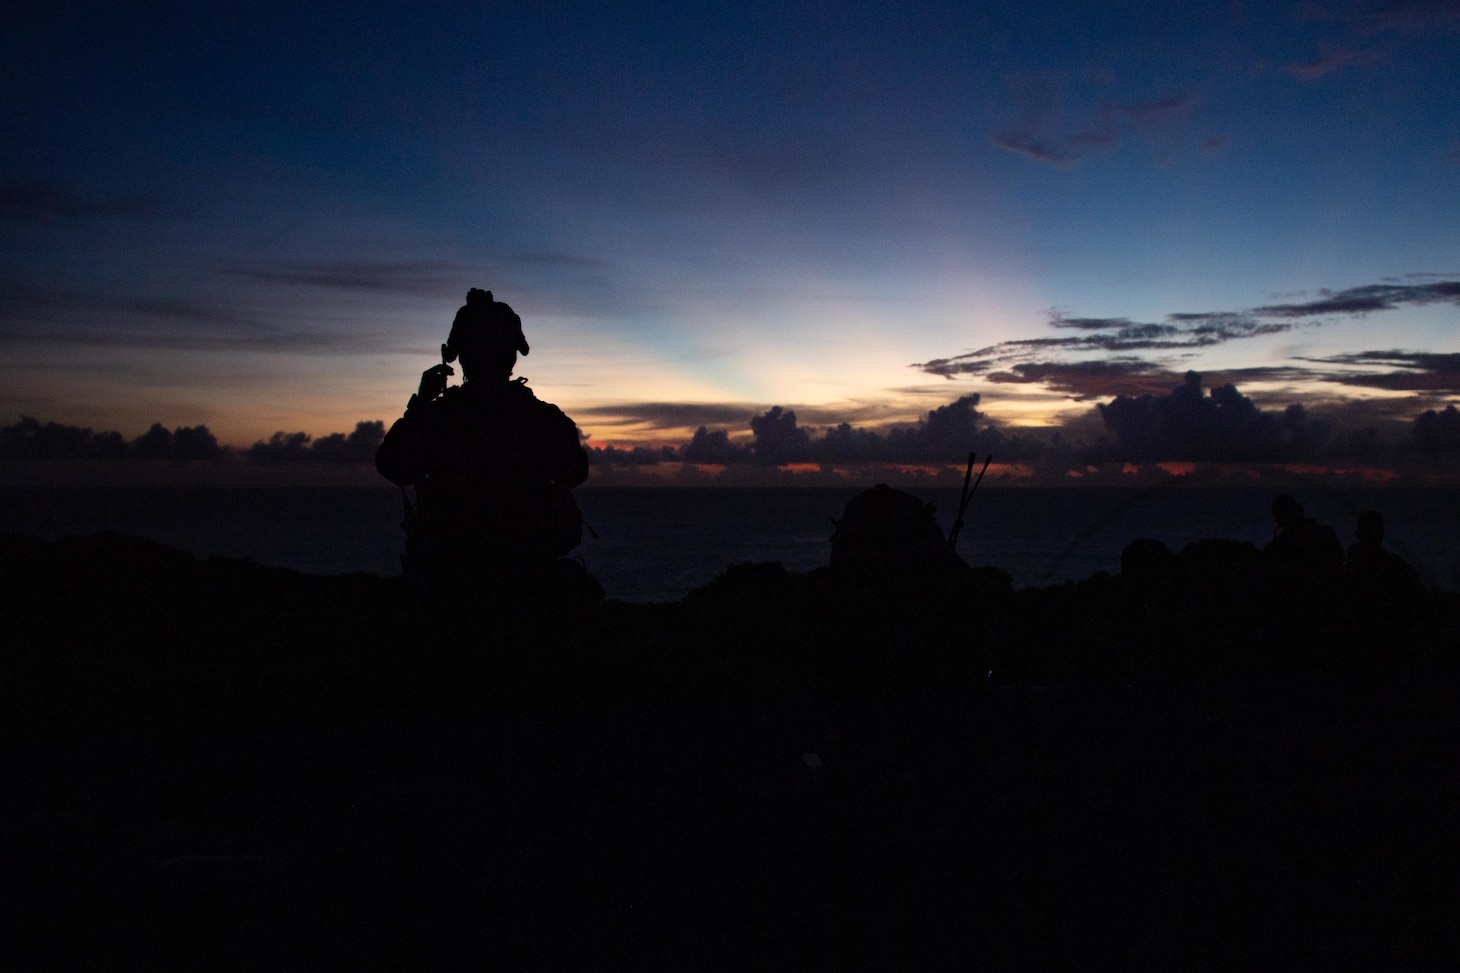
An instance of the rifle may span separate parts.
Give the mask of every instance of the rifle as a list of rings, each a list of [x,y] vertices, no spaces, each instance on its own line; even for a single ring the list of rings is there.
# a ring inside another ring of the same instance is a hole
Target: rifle
[[[968,460],[958,513],[950,532],[949,539],[950,548],[956,550],[956,545],[959,534],[964,525],[964,516],[974,493],[983,478],[992,459],[991,454],[987,456],[977,480],[973,482],[971,490],[969,485],[976,456],[975,452],[970,451]]]

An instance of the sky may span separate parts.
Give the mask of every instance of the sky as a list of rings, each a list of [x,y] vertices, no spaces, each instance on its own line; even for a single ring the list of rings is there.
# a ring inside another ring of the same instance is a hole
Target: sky
[[[1335,427],[1402,432],[1418,413],[1460,400],[1460,1],[1205,3],[268,4],[17,3],[0,16],[0,426],[23,416],[138,435],[151,426],[208,426],[220,441],[245,447],[280,430],[322,436],[397,417],[471,286],[487,287],[521,314],[532,351],[517,367],[540,397],[561,405],[599,448],[683,446],[701,425],[748,442],[751,419],[779,405],[811,432],[842,423],[883,431],[963,401],[1007,435],[1109,436],[1115,396],[1165,396],[1196,370],[1208,391],[1230,382],[1260,411],[1300,404]]]

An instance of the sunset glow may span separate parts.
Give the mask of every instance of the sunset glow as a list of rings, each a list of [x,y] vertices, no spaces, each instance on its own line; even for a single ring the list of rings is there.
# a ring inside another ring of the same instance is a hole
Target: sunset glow
[[[137,437],[152,425],[206,428],[240,451],[280,431],[318,438],[398,417],[470,285],[490,288],[522,316],[532,349],[516,370],[602,449],[682,449],[702,426],[766,467],[749,422],[779,405],[814,442],[840,425],[886,438],[973,394],[983,447],[1045,477],[1119,461],[1185,478],[1195,462],[1309,462],[1335,476],[1406,467],[1418,416],[1460,402],[1460,137],[1453,67],[1460,55],[1453,4],[1332,3],[1171,9],[1082,4],[915,5],[895,17],[856,5],[765,10],[729,6],[669,19],[651,5],[337,11],[311,5],[286,22],[181,8],[96,17],[35,12],[0,39],[15,76],[2,97],[7,136],[0,151],[0,398],[3,426],[23,417]],[[1119,430],[1103,407],[1124,396],[1153,408],[1198,372],[1205,396],[1229,384],[1262,416],[1221,446],[1142,438],[1129,408]],[[1453,454],[1447,418],[1424,448]],[[817,469],[852,468],[832,449]]]

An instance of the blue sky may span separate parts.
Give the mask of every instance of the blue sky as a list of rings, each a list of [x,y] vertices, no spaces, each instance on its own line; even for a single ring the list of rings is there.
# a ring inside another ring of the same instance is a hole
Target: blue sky
[[[700,423],[748,433],[748,418],[779,404],[806,424],[905,422],[974,391],[987,418],[1003,427],[1079,425],[1115,394],[1170,389],[1188,368],[1232,381],[1264,407],[1298,401],[1356,423],[1406,417],[1460,398],[1460,134],[1460,2],[1129,4],[824,4],[776,4],[431,4],[312,5],[26,4],[1,16],[0,412],[138,433],[148,426],[205,423],[224,441],[244,445],[280,429],[323,434],[398,415],[470,285],[488,287],[522,314],[533,351],[517,369],[601,444],[681,442]]]

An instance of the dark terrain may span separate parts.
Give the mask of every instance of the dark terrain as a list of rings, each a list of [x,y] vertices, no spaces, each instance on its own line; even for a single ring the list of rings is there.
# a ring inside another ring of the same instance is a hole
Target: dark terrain
[[[1266,596],[1250,544],[1187,549],[1158,580],[1097,576],[1079,584],[1014,591],[990,568],[947,583],[859,586],[822,571],[800,576],[773,565],[739,565],[675,605],[605,603],[583,618],[542,612],[492,636],[420,609],[401,579],[310,575],[190,555],[131,537],[104,535],[53,542],[0,538],[4,625],[0,947],[5,968],[371,969],[477,967],[623,968],[1236,967],[1449,967],[1460,961],[1460,613],[1453,593],[1377,605],[1339,587],[1299,607]]]

